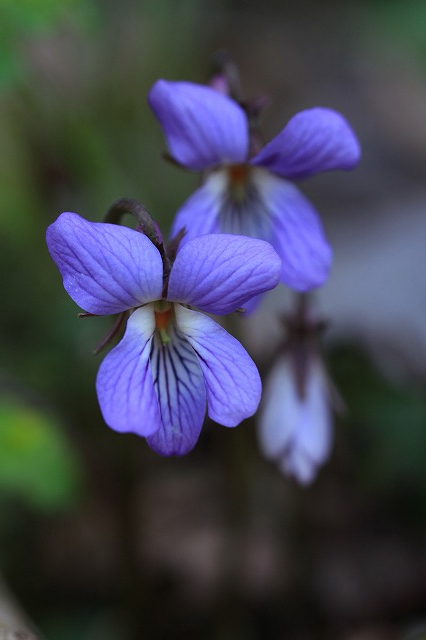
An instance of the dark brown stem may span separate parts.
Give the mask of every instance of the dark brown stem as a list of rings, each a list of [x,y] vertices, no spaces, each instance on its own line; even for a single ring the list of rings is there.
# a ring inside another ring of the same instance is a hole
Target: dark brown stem
[[[130,198],[122,198],[115,201],[110,207],[105,215],[105,222],[115,224],[120,224],[122,217],[126,214],[130,214],[136,217],[143,233],[157,246],[161,244],[153,221],[146,208],[142,204],[135,200]]]

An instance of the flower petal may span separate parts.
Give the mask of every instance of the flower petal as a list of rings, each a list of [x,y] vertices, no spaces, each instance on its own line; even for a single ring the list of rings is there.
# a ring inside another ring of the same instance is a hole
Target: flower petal
[[[168,293],[168,299],[198,307],[206,312],[218,315],[223,315],[234,311],[255,296],[275,287],[279,283],[281,263],[276,253],[270,244],[264,241],[242,236],[223,234],[213,234],[198,237],[187,242],[179,251],[170,275]]]
[[[326,376],[319,362],[311,362],[307,375],[305,397],[301,399],[296,388],[295,372],[288,357],[284,355],[276,363],[269,376],[265,386],[259,418],[259,438],[261,449],[265,456],[278,462],[282,471],[295,477],[300,482],[306,484],[313,480],[319,467],[327,458],[330,452],[332,436],[332,422]]]
[[[241,344],[212,319],[200,313],[176,305],[176,317],[178,328],[182,332],[197,354],[201,368],[203,372],[207,389],[208,415],[217,422],[228,427],[236,426],[244,419],[254,414],[259,404],[261,392],[261,382],[256,366]]]
[[[301,416],[300,427],[295,435],[293,448],[304,452],[316,465],[323,463],[330,453],[332,432],[332,424],[328,382],[324,369],[318,361],[314,360],[311,364],[306,383],[306,397],[301,406],[302,411]]]
[[[354,168],[359,161],[361,153],[359,143],[354,133],[348,123],[342,115],[331,109],[317,107],[303,111],[297,114],[288,122],[287,126],[252,159],[253,164],[262,166],[286,178],[301,178],[310,176],[320,172],[338,169],[347,170]]]
[[[161,257],[158,251],[149,239],[141,233],[128,228],[112,224],[90,222],[74,213],[67,212],[60,215],[58,219],[47,228],[46,238],[49,251],[59,269],[63,278],[64,287],[73,300],[87,312],[103,315],[121,312],[161,298],[163,269]]]
[[[172,225],[171,237],[175,237],[184,227],[186,232],[181,241],[181,246],[191,239],[202,235],[220,232],[219,223],[219,217],[221,205],[225,188],[224,172],[216,171],[209,176],[203,185],[196,190],[184,203],[177,212]]]
[[[258,432],[260,445],[263,454],[269,459],[276,460],[280,458],[292,439],[299,423],[300,405],[297,395],[293,374],[288,357],[282,356],[275,364],[268,377],[264,387],[262,402],[259,414],[259,428]]]
[[[186,454],[194,447],[198,439],[203,423],[206,410],[206,391],[203,374],[196,355],[192,347],[178,330],[175,328],[167,331],[171,342],[163,344],[159,336],[155,335],[152,345],[150,358],[155,389],[159,400],[162,419],[162,424],[159,430],[147,440],[150,447],[160,454],[165,456]]]
[[[128,319],[125,335],[119,344],[113,349],[109,353],[102,362],[98,372],[96,385],[99,402],[105,422],[113,429],[120,432],[133,432],[146,437],[156,432],[161,427],[161,419],[160,408],[154,386],[149,358],[152,338],[155,327],[153,305],[147,305],[136,310]]]
[[[282,281],[290,287],[299,291],[306,291],[322,285],[328,277],[332,259],[332,251],[325,237],[319,217],[310,203],[295,186],[283,179],[273,175],[269,172],[258,169],[255,173],[253,178],[265,207],[269,212],[273,228],[271,241],[282,261]]]
[[[270,241],[271,233],[271,221],[256,190],[249,180],[244,190],[244,197],[236,198],[232,196],[232,190],[227,170],[217,170],[210,173],[203,185],[192,194],[177,212],[172,229],[172,236],[176,235],[182,228],[187,229],[182,244],[195,237],[212,233],[229,233],[257,238]],[[250,175],[260,169],[255,168],[250,170]]]
[[[301,485],[307,485],[313,482],[317,474],[319,465],[308,456],[302,449],[292,448],[287,455],[281,460],[279,465],[280,471],[288,476],[295,478]]]
[[[209,168],[224,163],[245,161],[248,151],[248,121],[242,109],[236,102],[207,86],[186,82],[172,82],[164,80],[158,80],[151,89],[149,96],[149,102],[163,129],[171,154],[178,162],[191,169],[198,170]]]

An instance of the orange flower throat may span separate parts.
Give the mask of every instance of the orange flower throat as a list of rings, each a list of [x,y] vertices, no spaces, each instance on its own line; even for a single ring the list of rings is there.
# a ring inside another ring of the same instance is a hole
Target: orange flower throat
[[[166,302],[161,301],[157,308],[154,308],[155,321],[155,325],[156,329],[160,335],[163,344],[166,344],[170,342],[170,339],[167,333],[167,327],[169,323],[171,317],[173,313],[173,306]]]
[[[247,181],[250,170],[250,166],[245,164],[238,164],[234,165],[230,165],[228,169],[229,177],[231,185],[235,187],[239,187],[243,186]]]
[[[156,329],[158,329],[161,333],[162,329],[164,332],[167,327],[169,321],[172,314],[172,308],[171,308],[164,311],[159,311],[155,310],[154,312],[155,316],[155,321]]]

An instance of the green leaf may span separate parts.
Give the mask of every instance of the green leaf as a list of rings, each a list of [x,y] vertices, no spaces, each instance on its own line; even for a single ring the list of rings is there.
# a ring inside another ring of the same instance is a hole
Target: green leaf
[[[80,474],[75,455],[65,437],[59,424],[43,410],[32,406],[21,404],[16,400],[0,396],[0,493],[20,498],[32,506],[44,510],[50,510],[69,506],[76,498],[79,492]]]
[[[333,377],[347,405],[348,410],[346,418],[348,425],[360,448],[359,462],[361,466],[360,472],[364,479],[377,487],[389,487],[402,486],[421,487],[426,497],[426,467],[424,463],[424,453],[426,449],[426,404],[423,389],[413,383],[398,384],[385,378],[363,353],[347,346],[334,351],[332,362]]]

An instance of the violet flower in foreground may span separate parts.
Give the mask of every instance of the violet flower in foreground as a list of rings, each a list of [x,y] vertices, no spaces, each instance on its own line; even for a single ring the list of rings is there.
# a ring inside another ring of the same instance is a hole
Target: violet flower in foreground
[[[314,480],[319,468],[329,457],[333,435],[333,429],[331,399],[331,385],[318,348],[318,329],[322,328],[321,323],[312,323],[302,314],[306,311],[302,308],[302,313],[287,320],[288,338],[285,346],[271,370],[265,383],[263,396],[258,418],[258,433],[261,450],[266,457],[276,462],[282,472],[293,477],[302,484],[308,484]]]
[[[52,257],[61,272],[65,289],[74,301],[90,314],[103,315],[130,312],[124,336],[102,361],[97,378],[97,394],[104,419],[111,428],[120,432],[133,432],[146,438],[150,447],[162,455],[181,455],[190,451],[196,443],[203,423],[207,401],[209,417],[223,425],[233,427],[256,411],[261,395],[261,382],[255,365],[240,343],[209,317],[190,308],[195,307],[210,314],[221,315],[233,312],[251,298],[276,286],[279,280],[280,260],[269,243],[240,236],[208,235],[194,239],[179,248],[171,269],[154,243],[141,232],[113,224],[88,222],[74,213],[63,213],[47,230],[47,244]]]
[[[348,170],[356,166],[360,157],[359,143],[345,119],[338,112],[325,108],[314,108],[300,112],[289,121],[286,127],[257,154],[249,158],[250,137],[247,115],[237,102],[210,87],[186,82],[172,82],[160,80],[154,84],[149,96],[149,102],[163,129],[171,155],[178,163],[192,170],[209,172],[204,183],[183,205],[178,212],[173,227],[174,234],[184,227],[188,230],[185,242],[197,235],[219,232],[241,234],[270,241],[282,260],[282,281],[295,290],[305,291],[323,284],[328,275],[332,257],[331,249],[325,237],[319,217],[310,203],[289,180],[308,177],[318,173],[337,169]]]

